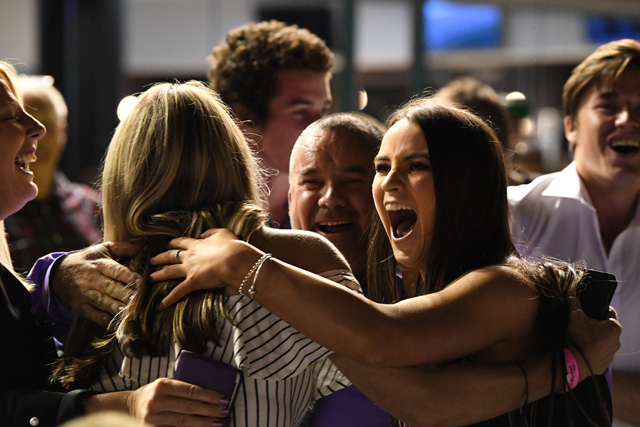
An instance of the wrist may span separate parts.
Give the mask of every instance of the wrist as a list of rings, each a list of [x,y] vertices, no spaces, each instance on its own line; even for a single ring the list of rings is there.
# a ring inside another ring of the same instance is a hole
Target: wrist
[[[134,392],[130,391],[120,391],[118,392],[112,392],[93,395],[88,397],[82,401],[86,414],[90,414],[105,411],[113,411],[126,413],[132,416],[135,416],[133,409]]]
[[[553,385],[553,390],[558,393],[565,393],[574,388],[583,380],[590,376],[588,367],[581,352],[573,345],[569,345],[560,351],[552,354],[553,369],[555,369],[555,381]]]
[[[69,253],[66,253],[54,260],[52,264],[48,273],[48,279],[49,285],[52,295],[61,300],[59,292],[60,286],[64,284],[66,280],[64,272],[65,272],[64,262],[67,260]]]
[[[569,351],[573,356],[577,364],[577,368],[579,372],[578,382],[580,382],[592,375],[587,360],[586,360],[583,352],[573,345],[566,345],[568,346],[564,349]]]
[[[256,263],[265,255],[265,252],[243,241],[237,240],[238,248],[234,251],[235,255],[231,259],[227,266],[229,275],[221,278],[227,286],[246,296],[248,287],[251,285],[251,281],[246,277],[251,273],[255,272]],[[243,283],[245,284],[243,288]]]
[[[239,292],[241,295],[245,295],[243,292],[246,290],[246,295],[253,299],[256,292],[255,288],[257,279],[260,271],[263,265],[268,259],[272,257],[272,254],[268,253],[264,253],[249,270],[243,279],[239,287]],[[251,282],[251,286],[247,289],[246,287],[252,276],[253,276],[253,281]]]
[[[573,353],[568,349],[564,347],[563,352],[565,368],[566,380],[565,392],[573,389],[579,384],[580,370],[577,361]]]

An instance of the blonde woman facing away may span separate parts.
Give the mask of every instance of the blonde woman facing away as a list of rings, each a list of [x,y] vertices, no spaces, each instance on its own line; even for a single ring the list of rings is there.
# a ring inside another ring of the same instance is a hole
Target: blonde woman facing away
[[[325,240],[313,233],[270,229],[265,226],[267,215],[263,209],[261,173],[246,139],[216,93],[197,81],[181,84],[157,84],[140,95],[138,103],[118,127],[107,151],[102,179],[105,240],[137,244],[141,250],[125,262],[131,269],[145,277],[150,271],[149,259],[165,248],[170,239],[180,236],[198,236],[210,227],[227,227],[243,239],[299,268],[313,272],[358,291],[359,287],[340,253]],[[325,358],[331,351],[307,338],[249,298],[242,295],[225,296],[220,289],[194,293],[169,310],[157,311],[156,307],[177,284],[174,279],[158,284],[143,281],[132,299],[106,329],[78,318],[69,336],[65,357],[59,365],[58,378],[64,384],[80,384],[98,391],[135,389],[161,377],[173,377],[178,357],[187,350],[229,365],[239,372],[238,389],[224,416],[234,426],[295,426],[301,423],[308,408],[316,398],[350,384]],[[325,374],[317,385],[320,370]]]

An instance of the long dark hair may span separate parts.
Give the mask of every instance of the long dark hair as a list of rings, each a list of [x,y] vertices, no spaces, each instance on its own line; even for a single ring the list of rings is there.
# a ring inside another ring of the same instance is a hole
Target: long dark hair
[[[437,292],[463,274],[476,269],[505,262],[509,257],[517,253],[511,238],[506,190],[507,180],[501,145],[492,130],[485,123],[470,112],[457,108],[443,101],[422,98],[412,101],[394,113],[388,120],[388,128],[404,118],[419,125],[425,135],[430,157],[437,206],[433,237],[427,262],[427,275],[418,285],[417,294]],[[373,225],[370,259],[369,283],[378,288],[377,295],[396,295],[394,283],[387,280],[396,268],[388,239],[380,221],[376,219]]]

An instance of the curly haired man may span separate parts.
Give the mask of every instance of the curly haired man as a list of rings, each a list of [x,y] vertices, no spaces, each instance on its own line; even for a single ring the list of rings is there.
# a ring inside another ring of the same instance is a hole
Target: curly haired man
[[[212,86],[232,109],[235,115],[242,123],[265,167],[269,170],[269,207],[272,223],[277,226],[288,227],[287,201],[289,160],[292,148],[298,136],[308,125],[329,112],[332,106],[332,98],[329,84],[334,64],[333,54],[322,39],[305,29],[273,20],[256,23],[249,23],[228,32],[223,42],[214,48],[209,58],[210,64],[208,78]]]

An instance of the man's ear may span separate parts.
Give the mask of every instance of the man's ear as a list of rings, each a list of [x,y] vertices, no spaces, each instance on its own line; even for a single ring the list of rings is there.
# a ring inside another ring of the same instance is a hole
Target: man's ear
[[[261,130],[255,120],[255,114],[243,104],[234,104],[232,107],[232,111],[236,120],[238,125],[252,147],[254,149],[258,149],[257,145],[261,139]]]
[[[565,137],[569,144],[569,151],[574,153],[577,143],[577,127],[573,119],[569,116],[565,116],[564,121],[564,129]]]
[[[255,119],[255,114],[248,108],[243,104],[237,103],[232,105],[232,110],[236,118],[241,125],[251,128],[256,126]]]

